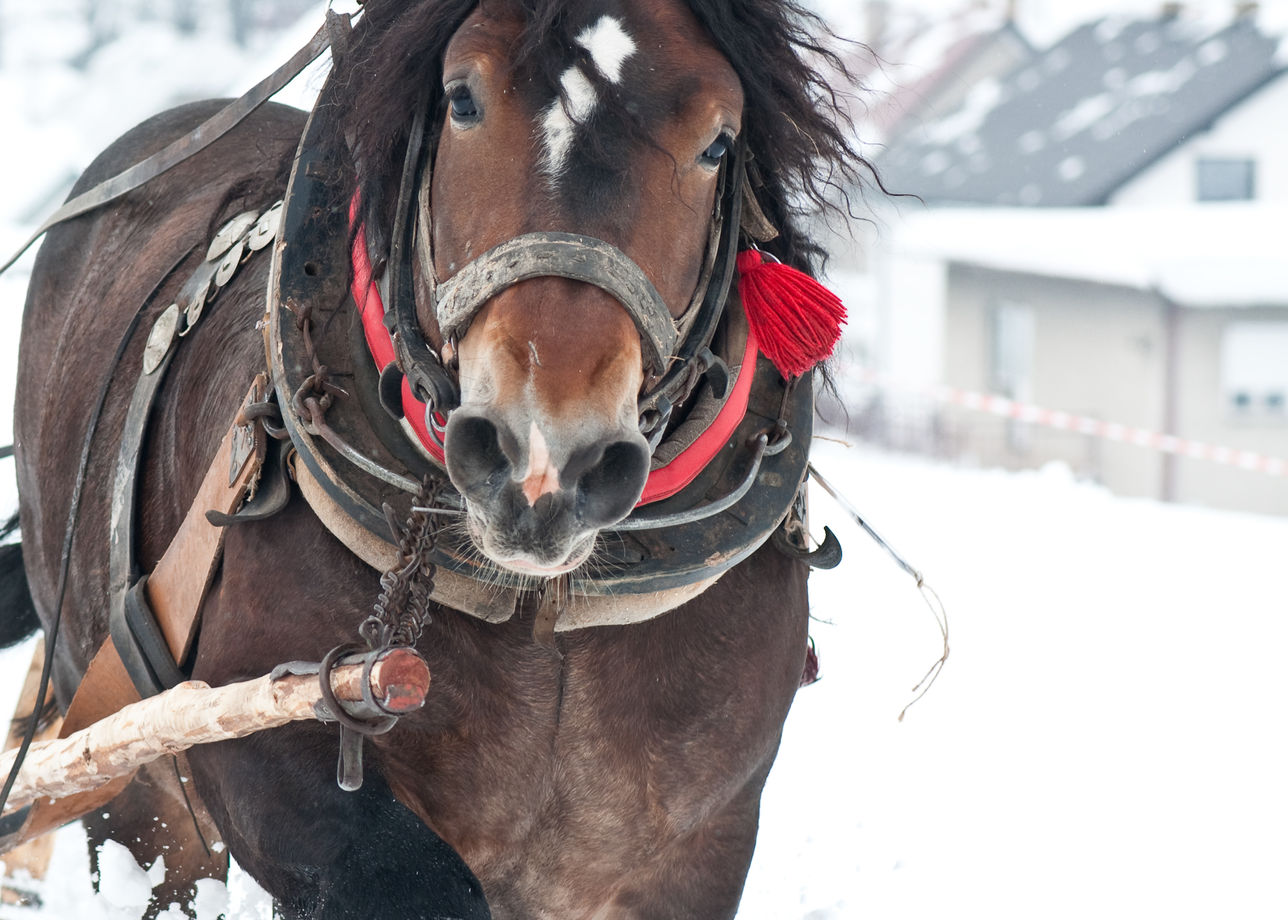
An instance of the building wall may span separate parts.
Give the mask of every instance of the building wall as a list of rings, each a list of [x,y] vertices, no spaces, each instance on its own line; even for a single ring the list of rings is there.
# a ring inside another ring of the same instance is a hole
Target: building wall
[[[1033,318],[1032,374],[1025,392],[1015,396],[1038,405],[1124,424],[1157,429],[1164,413],[1165,332],[1161,307],[1156,297],[1133,289],[996,271],[956,264],[950,272],[945,383],[966,389],[995,392],[993,327],[996,311],[1004,305],[1029,307]],[[1164,483],[1162,458],[1144,449],[962,410],[953,410],[949,424],[963,451],[982,464],[1016,468],[1037,468],[1051,461],[1064,461],[1079,475],[1099,480],[1118,494],[1159,498]]]
[[[1259,412],[1246,415],[1232,412],[1224,392],[1222,377],[1222,339],[1232,324],[1263,323],[1281,324],[1288,321],[1288,309],[1280,308],[1180,311],[1178,433],[1187,438],[1288,459],[1288,417]],[[1263,513],[1288,514],[1288,479],[1186,458],[1177,458],[1177,498],[1184,502]],[[1288,368],[1288,354],[1284,354],[1284,365]]]
[[[1288,125],[1288,75],[1283,75],[1264,87],[1216,121],[1211,129],[1195,136],[1162,158],[1120,189],[1110,199],[1110,205],[1141,206],[1177,204],[1196,201],[1196,162],[1201,158],[1254,158],[1256,162],[1256,200],[1288,202],[1288,131],[1270,127]]]
[[[982,392],[999,392],[993,361],[995,317],[999,307],[1025,305],[1033,312],[1031,376],[1025,393],[1006,394],[1048,408],[1275,457],[1288,458],[1288,416],[1244,418],[1230,411],[1222,381],[1222,339],[1231,323],[1288,323],[1288,309],[1178,309],[1175,330],[1176,389],[1171,424],[1165,390],[1169,349],[1168,308],[1155,294],[1131,288],[1005,272],[954,263],[948,275],[944,375],[947,385]],[[1288,514],[1288,479],[1182,457],[1172,458],[1150,449],[1049,429],[957,408],[949,408],[945,422],[955,449],[981,465],[1013,469],[1036,468],[1054,460],[1067,463],[1078,475],[1094,479],[1121,495],[1173,499],[1183,502],[1264,513]]]

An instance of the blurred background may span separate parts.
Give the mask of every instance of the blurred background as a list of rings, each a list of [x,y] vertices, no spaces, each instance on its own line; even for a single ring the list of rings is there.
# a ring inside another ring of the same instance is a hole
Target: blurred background
[[[827,9],[872,49],[856,49],[851,63],[868,89],[857,101],[858,131],[888,190],[917,199],[866,195],[860,243],[832,267],[851,307],[843,403],[851,432],[896,448],[1015,469],[1057,462],[1119,494],[1270,513],[1288,514],[1288,490],[1282,487],[1288,444],[1288,268],[1284,250],[1288,195],[1288,6],[1282,2],[1042,3],[1037,0],[928,6],[871,1]]]
[[[837,393],[823,399],[814,461],[941,594],[951,620],[953,654],[932,692],[899,721],[914,684],[943,651],[940,633],[912,583],[825,493],[811,491],[812,527],[836,530],[847,552],[841,568],[811,575],[811,607],[824,680],[799,693],[763,803],[762,830],[739,920],[1130,918],[1288,918],[1282,871],[1288,863],[1288,753],[1283,728],[1288,611],[1281,575],[1288,523],[1288,0],[1167,3],[1137,0],[812,0],[849,44],[840,50],[861,86],[844,87],[860,146],[888,189],[849,189],[855,220],[819,225],[833,254],[826,278],[846,299],[851,318],[833,367]],[[320,26],[326,4],[313,0],[0,0],[0,255],[15,250],[103,146],[145,117],[181,101],[239,94],[285,59]],[[108,920],[137,917],[151,881],[90,893],[87,862],[75,827],[61,832],[47,881],[30,883],[49,917]],[[31,255],[0,280],[0,444],[9,442],[14,356]],[[31,653],[28,645],[0,654],[0,706],[7,712]],[[270,918],[267,898],[235,874],[227,916]],[[307,108],[325,67],[308,71],[278,98]],[[0,461],[0,514],[16,507],[11,461]],[[33,912],[0,904],[0,919],[27,920]]]

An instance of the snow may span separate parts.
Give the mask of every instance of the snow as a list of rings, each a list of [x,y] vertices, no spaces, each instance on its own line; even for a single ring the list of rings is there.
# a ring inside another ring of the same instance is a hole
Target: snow
[[[1267,918],[1284,916],[1283,866],[1288,863],[1288,761],[1282,732],[1285,689],[1280,658],[1288,637],[1281,571],[1288,521],[1115,498],[1058,466],[1023,474],[950,467],[818,439],[815,461],[874,525],[924,573],[949,610],[954,651],[937,685],[898,722],[915,683],[940,654],[939,632],[910,579],[821,492],[813,494],[812,529],[831,526],[846,547],[842,566],[811,576],[813,627],[824,678],[797,696],[763,803],[761,833],[739,920],[917,920],[985,916],[998,920],[1070,917]],[[1156,283],[1198,305],[1215,295],[1183,270],[1204,256],[1226,267],[1220,286],[1246,300],[1282,295],[1282,211],[1211,205],[1200,211],[1117,213],[1114,220],[996,211],[913,216],[896,243],[912,251],[1014,268],[1081,274],[1143,286]],[[20,39],[8,34],[0,80],[0,122],[11,132],[0,161],[16,182],[0,203],[0,258],[17,246],[50,196],[56,196],[96,150],[139,118],[171,102],[172,86],[206,94],[243,89],[308,39],[320,15],[270,49],[256,52],[178,44],[170,65],[117,50],[119,90],[87,86],[84,72],[34,59],[39,44],[77,47],[74,20],[52,26],[31,15]],[[74,825],[59,832],[40,911],[0,906],[0,920],[132,920],[163,868],[138,866],[117,847],[103,852],[103,893],[92,893],[83,833]],[[203,884],[195,904],[199,917],[271,918],[271,904],[245,874],[235,870],[228,886]],[[0,280],[0,347],[11,370],[29,258]],[[29,643],[0,653],[0,711],[11,712],[31,650]],[[12,372],[0,374],[0,444],[9,441]],[[0,461],[0,513],[16,503],[9,461]],[[175,70],[186,56],[215,82],[203,87]],[[318,82],[316,70],[291,89],[305,103]]]
[[[1018,142],[1019,151],[1026,154],[1032,154],[1040,151],[1047,145],[1047,140],[1043,132],[1035,129],[1026,132],[1019,137]]]
[[[1159,290],[1185,307],[1288,305],[1288,273],[1284,273],[1283,227],[1288,225],[1288,205],[1263,202],[1229,202],[1166,207],[1045,209],[1007,208],[963,208],[909,213],[893,233],[892,251],[1008,270]],[[1077,163],[1062,168],[1066,178],[1075,178]]]
[[[1203,66],[1211,66],[1225,59],[1229,51],[1227,43],[1220,39],[1212,39],[1200,46],[1197,50],[1196,54],[1199,64]]]
[[[926,574],[948,606],[954,652],[938,684],[901,724],[893,720],[913,683],[937,654],[937,633],[909,583],[822,500],[814,505],[815,520],[837,528],[849,554],[844,569],[813,578],[824,681],[799,696],[768,793],[759,864],[808,880],[788,889],[752,886],[743,915],[756,918],[1131,917],[1277,916],[1284,900],[1271,881],[1288,850],[1278,829],[1288,813],[1288,796],[1279,780],[1288,757],[1275,731],[1284,690],[1271,647],[1285,637],[1274,561],[1285,523],[1121,499],[1072,480],[1063,467],[1020,475],[955,469],[822,444],[818,464],[847,483],[851,498]]]
[[[152,888],[164,880],[164,857],[160,858],[152,868],[158,871],[146,871],[138,865],[128,849],[120,843],[109,840],[100,847],[98,856],[100,877],[99,886],[100,898],[111,912],[127,916],[141,914],[150,900]]]
[[[1064,141],[1085,130],[1105,117],[1117,107],[1118,103],[1114,95],[1109,92],[1084,98],[1060,116],[1053,125],[1053,133],[1058,141]]]
[[[1059,163],[1057,168],[1060,178],[1065,181],[1073,181],[1080,177],[1085,171],[1086,166],[1085,161],[1082,157],[1075,156],[1071,156],[1066,158]]]
[[[1001,82],[991,77],[979,81],[971,87],[960,109],[953,113],[918,129],[918,135],[925,143],[938,144],[947,144],[971,134],[979,129],[998,105],[1006,99]]]
[[[1165,95],[1173,94],[1181,90],[1184,85],[1198,73],[1198,67],[1188,58],[1183,58],[1170,69],[1147,71],[1136,76],[1128,83],[1126,89],[1127,93],[1134,96]]]

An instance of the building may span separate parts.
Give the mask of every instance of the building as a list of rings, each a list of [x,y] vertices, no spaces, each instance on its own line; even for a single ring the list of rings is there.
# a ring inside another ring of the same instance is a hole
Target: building
[[[1194,442],[1288,459],[1288,166],[1288,134],[1266,126],[1288,124],[1288,76],[1279,40],[1262,30],[1255,14],[1246,10],[1219,23],[1171,13],[1146,22],[1108,19],[1085,25],[1004,77],[976,84],[957,111],[902,137],[878,163],[888,185],[920,194],[926,203],[880,219],[884,231],[861,280],[854,283],[865,367],[879,382],[857,414],[882,438],[1016,469],[1059,461],[1121,493],[1288,515],[1288,478],[1249,471],[1256,458],[1218,452],[1216,462],[1156,450],[1140,432],[1114,428],[1118,438],[1047,424],[977,412],[945,401],[945,394],[985,394],[1177,438],[1162,442],[1176,451]]]

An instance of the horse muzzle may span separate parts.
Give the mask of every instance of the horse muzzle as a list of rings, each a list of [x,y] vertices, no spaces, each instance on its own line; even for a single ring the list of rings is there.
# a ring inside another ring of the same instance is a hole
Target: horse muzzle
[[[647,442],[637,431],[623,430],[600,435],[576,426],[561,426],[561,435],[548,434],[534,421],[507,421],[506,414],[496,409],[463,407],[452,414],[446,432],[446,463],[451,481],[465,499],[468,531],[481,552],[498,565],[521,574],[548,578],[577,568],[590,557],[598,531],[625,518],[639,499],[648,476],[650,454]]]

